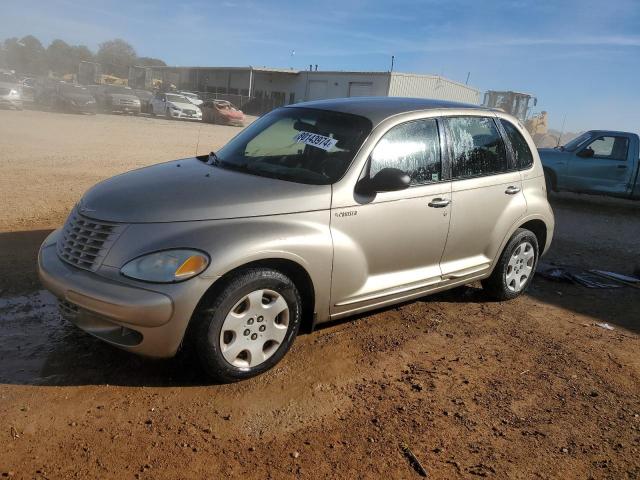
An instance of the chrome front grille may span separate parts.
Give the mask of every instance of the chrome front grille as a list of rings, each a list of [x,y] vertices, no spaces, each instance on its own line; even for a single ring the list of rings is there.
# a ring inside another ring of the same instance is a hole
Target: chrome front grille
[[[195,115],[197,111],[189,109],[184,109],[183,112],[188,115]]]
[[[65,224],[57,244],[57,251],[59,258],[70,264],[87,270],[94,271],[99,267],[111,247],[123,229],[125,225],[94,220],[80,215],[74,210],[70,215]]]
[[[133,100],[129,99],[120,99],[119,102],[122,105],[133,105],[137,103]]]

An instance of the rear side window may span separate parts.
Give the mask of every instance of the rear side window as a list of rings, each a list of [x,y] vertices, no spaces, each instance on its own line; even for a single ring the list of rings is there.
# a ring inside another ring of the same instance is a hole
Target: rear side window
[[[493,119],[485,117],[452,117],[447,119],[449,130],[452,155],[452,177],[456,179],[502,173],[509,170],[505,146]]]
[[[499,119],[506,132],[514,152],[516,163],[519,169],[527,169],[533,165],[533,156],[525,139],[515,126],[505,119]]]
[[[370,178],[384,168],[397,168],[408,174],[411,180],[411,185],[417,185],[441,180],[442,167],[439,138],[437,123],[435,119],[423,119],[405,123],[394,127],[385,134],[375,147],[371,155]]]

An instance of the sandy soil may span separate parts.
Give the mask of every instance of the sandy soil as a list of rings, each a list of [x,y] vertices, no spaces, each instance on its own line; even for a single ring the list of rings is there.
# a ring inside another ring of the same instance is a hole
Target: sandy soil
[[[149,361],[108,347],[59,319],[53,298],[38,285],[34,267],[39,243],[57,225],[85,189],[98,180],[129,169],[194,153],[199,125],[153,119],[112,116],[85,117],[38,112],[0,112],[0,196],[0,460],[0,477],[29,478],[420,478],[398,446],[405,441],[432,478],[640,478],[640,290],[629,288],[595,290],[536,278],[528,294],[509,303],[488,302],[475,285],[342,322],[300,337],[282,363],[261,377],[235,385],[210,385],[187,353],[169,361]],[[640,203],[564,195],[552,197],[558,233],[546,261],[631,273],[640,256]],[[202,126],[199,153],[218,147],[238,129],[208,125]],[[597,326],[608,322],[613,331]]]

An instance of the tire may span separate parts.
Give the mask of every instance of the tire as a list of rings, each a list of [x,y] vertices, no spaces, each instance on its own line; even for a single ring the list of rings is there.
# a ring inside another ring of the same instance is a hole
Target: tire
[[[279,271],[260,268],[239,271],[226,282],[210,303],[199,310],[194,316],[190,335],[199,359],[207,374],[218,382],[229,383],[253,377],[270,369],[282,359],[291,346],[299,330],[302,313],[302,304],[300,294],[292,281]]]
[[[167,108],[165,112],[165,117],[170,120],[173,120],[174,118],[171,114],[169,109]]]
[[[483,290],[491,297],[500,301],[513,299],[523,293],[530,285],[535,272],[539,256],[539,248],[537,238],[531,231],[521,228],[516,230],[504,249],[490,277],[482,281]]]

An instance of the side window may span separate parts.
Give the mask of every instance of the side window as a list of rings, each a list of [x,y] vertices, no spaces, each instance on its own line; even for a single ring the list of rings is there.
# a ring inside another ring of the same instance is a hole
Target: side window
[[[625,137],[603,136],[597,138],[586,146],[583,151],[588,152],[590,149],[593,153],[586,156],[616,160],[626,160],[628,148],[628,139]]]
[[[417,185],[441,180],[442,170],[439,137],[436,119],[425,119],[408,122],[394,127],[383,136],[374,149],[371,155],[370,176],[372,177],[384,168],[397,168],[407,173],[411,179],[411,185]]]
[[[447,119],[449,128],[452,151],[452,175],[453,179],[502,173],[509,169],[505,146],[493,119],[485,117],[451,117]]]
[[[526,169],[533,165],[533,156],[525,139],[515,126],[510,122],[504,119],[499,119],[506,132],[514,152],[516,163],[519,169]]]

